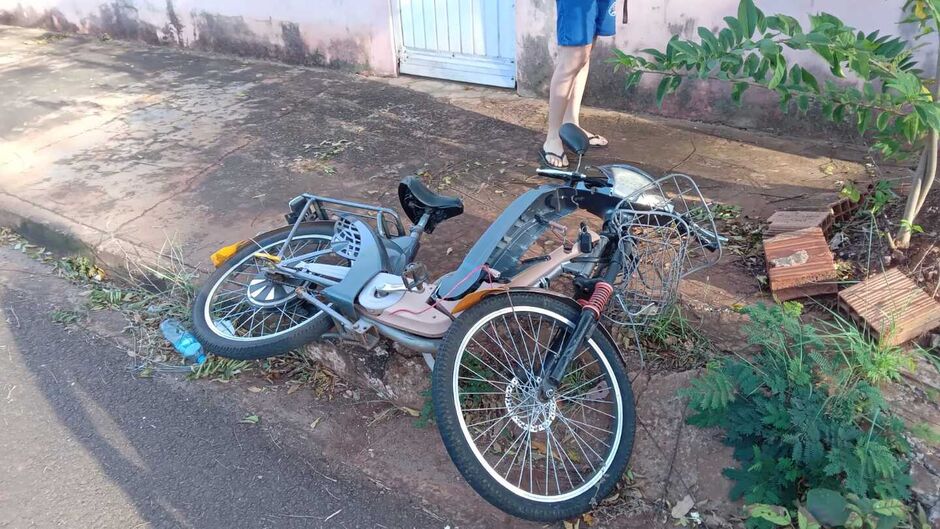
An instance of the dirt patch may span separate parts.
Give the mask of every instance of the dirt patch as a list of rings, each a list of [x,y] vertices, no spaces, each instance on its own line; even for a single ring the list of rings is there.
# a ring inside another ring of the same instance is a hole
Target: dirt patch
[[[636,476],[637,487],[645,499],[661,505],[674,505],[688,495],[694,500],[695,508],[702,516],[711,515],[727,520],[740,514],[740,504],[730,503],[727,498],[732,484],[722,473],[723,468],[734,466],[733,450],[721,442],[722,432],[715,430],[703,430],[685,424],[686,402],[676,394],[678,390],[688,386],[691,379],[698,375],[698,370],[659,376],[638,375],[634,382],[637,404],[638,426],[630,469]]]

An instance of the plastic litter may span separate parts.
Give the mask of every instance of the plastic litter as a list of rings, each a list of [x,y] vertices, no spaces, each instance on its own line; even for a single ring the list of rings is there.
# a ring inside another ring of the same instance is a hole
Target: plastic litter
[[[206,360],[206,355],[202,346],[194,336],[183,326],[181,322],[175,319],[167,319],[161,323],[160,328],[163,335],[183,357],[188,363],[201,364]]]

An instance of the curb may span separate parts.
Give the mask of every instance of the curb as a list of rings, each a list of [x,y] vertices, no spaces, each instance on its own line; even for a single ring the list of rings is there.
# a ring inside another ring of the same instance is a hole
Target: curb
[[[161,256],[157,251],[70,219],[39,205],[21,199],[7,192],[0,190],[0,226],[12,229],[34,244],[42,246],[56,254],[64,256],[83,256],[93,259],[97,265],[119,277],[129,258],[133,257],[147,263],[156,264]]]

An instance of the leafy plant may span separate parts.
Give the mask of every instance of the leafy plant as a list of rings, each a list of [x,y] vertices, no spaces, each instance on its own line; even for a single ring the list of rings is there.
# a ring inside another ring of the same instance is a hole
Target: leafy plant
[[[419,416],[414,421],[414,426],[418,428],[425,428],[434,421],[433,399],[431,397],[431,391],[428,389],[421,393],[424,398],[422,408],[419,412]]]
[[[912,435],[940,449],[940,428],[934,426],[926,422],[921,422],[911,426],[910,431]]]
[[[783,507],[760,504],[748,505],[749,522],[759,520],[780,527],[796,525],[800,529],[817,529],[821,527],[861,529],[892,529],[908,517],[908,509],[902,502],[893,499],[883,500],[872,500],[851,494],[844,495],[828,489],[813,489],[808,492],[805,508],[800,506],[792,513]],[[795,517],[796,523],[792,524]]]
[[[642,331],[640,337],[644,347],[645,360],[650,363],[666,365],[672,368],[686,368],[702,365],[709,354],[712,347],[708,339],[699,329],[685,314],[680,304],[675,304]],[[628,333],[624,338],[626,347],[635,347],[633,333]],[[585,371],[580,372],[585,376]]]
[[[107,286],[93,288],[90,292],[88,298],[89,307],[93,310],[118,309],[138,301],[142,300],[142,293],[129,289],[123,289],[116,287]]]
[[[683,391],[693,412],[687,422],[700,427],[719,427],[724,430],[725,442],[733,447],[739,467],[725,469],[724,473],[735,482],[731,492],[732,499],[744,498],[746,502],[788,505],[801,498],[811,488],[828,488],[848,491],[862,497],[906,499],[909,495],[908,454],[910,449],[902,434],[903,424],[889,412],[879,390],[851,367],[829,358],[827,340],[815,328],[800,321],[798,303],[781,306],[756,305],[743,310],[751,319],[744,329],[751,343],[760,346],[760,351],[753,359],[733,358],[711,363],[704,374]]]
[[[914,370],[916,364],[914,358],[900,346],[889,344],[884,337],[874,341],[867,333],[860,332],[855,325],[836,314],[832,314],[834,321],[821,323],[824,338],[835,360],[848,369],[852,375],[863,379],[876,386],[891,381],[900,379],[902,369]]]
[[[53,322],[65,325],[70,325],[76,323],[82,318],[82,314],[72,310],[56,309],[51,312],[50,316]]]
[[[222,358],[210,354],[202,364],[194,365],[191,372],[187,377],[193,380],[202,379],[209,379],[217,381],[228,381],[234,378],[238,375],[251,369],[252,363],[247,361]]]
[[[761,504],[747,505],[748,525],[767,525],[781,527],[796,527],[800,529],[838,528],[859,529],[892,529],[903,522],[908,522],[909,526],[927,528],[926,520],[922,521],[920,516],[914,519],[904,503],[896,499],[886,499],[874,500],[849,493],[844,495],[834,490],[820,488],[808,490],[805,505],[797,504],[797,509],[789,510],[780,506]]]
[[[875,140],[874,147],[887,157],[901,157],[920,150],[920,158],[911,180],[912,186],[897,239],[898,246],[905,247],[909,244],[911,226],[922,207],[936,175],[940,108],[936,101],[940,83],[940,66],[933,80],[922,79],[913,56],[913,47],[901,38],[856,30],[831,14],[821,13],[809,16],[810,28],[804,28],[794,17],[783,14],[766,15],[749,0],[740,0],[736,16],[725,16],[725,27],[716,32],[699,26],[697,40],[684,39],[675,34],[662,49],[644,49],[641,55],[631,55],[615,49],[614,65],[627,71],[626,84],[628,88],[637,84],[646,73],[661,76],[655,95],[659,105],[688,78],[720,80],[731,84],[731,99],[740,104],[742,95],[753,86],[776,92],[784,112],[794,106],[802,114],[816,105],[825,117],[835,122],[854,121],[860,134],[868,134]],[[940,18],[940,0],[907,0],[902,8],[907,23],[915,24],[921,30],[918,38],[936,32]],[[787,58],[788,50],[813,54],[825,61],[834,79],[855,78],[857,82],[820,81],[812,72]]]
[[[892,187],[892,182],[887,180],[878,180],[867,197],[864,205],[864,209],[874,216],[885,209],[887,205],[897,198],[897,196]]]
[[[105,275],[104,271],[90,259],[84,256],[71,256],[59,259],[54,266],[57,273],[62,276],[73,281],[100,281],[104,279]]]

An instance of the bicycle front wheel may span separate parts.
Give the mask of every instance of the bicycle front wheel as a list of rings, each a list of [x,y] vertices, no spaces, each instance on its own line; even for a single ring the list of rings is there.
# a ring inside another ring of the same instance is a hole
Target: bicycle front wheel
[[[514,293],[489,297],[460,315],[445,335],[434,367],[432,392],[438,428],[451,458],[468,483],[489,502],[514,516],[537,521],[552,521],[579,515],[610,494],[629,462],[635,428],[635,411],[631,387],[614,344],[602,329],[597,329],[575,356],[553,399],[542,399],[538,393],[542,366],[547,356],[555,353],[574,328],[581,308],[572,300],[541,293]]]

